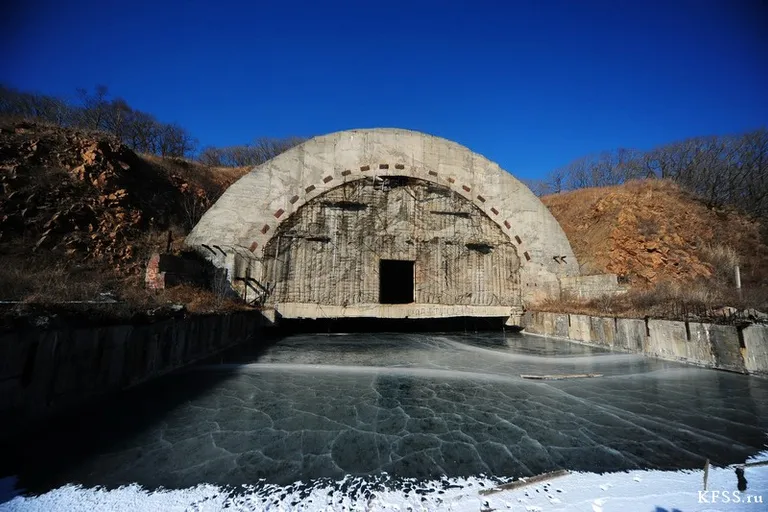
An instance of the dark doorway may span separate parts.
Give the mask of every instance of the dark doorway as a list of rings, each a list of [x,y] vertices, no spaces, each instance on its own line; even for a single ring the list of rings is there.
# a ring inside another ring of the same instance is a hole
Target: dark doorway
[[[380,260],[379,272],[380,282],[380,288],[379,301],[383,304],[405,304],[414,302],[414,262],[402,260]]]

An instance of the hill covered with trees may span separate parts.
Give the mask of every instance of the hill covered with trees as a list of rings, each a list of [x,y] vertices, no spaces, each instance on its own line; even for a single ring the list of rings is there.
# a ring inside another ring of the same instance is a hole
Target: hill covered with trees
[[[563,167],[553,170],[545,179],[531,184],[534,191],[543,196],[579,189],[617,185],[633,180],[655,178],[671,180],[693,194],[710,208],[733,206],[758,219],[768,218],[768,130],[762,128],[736,135],[696,137],[663,145],[646,151],[622,148],[580,158]]]

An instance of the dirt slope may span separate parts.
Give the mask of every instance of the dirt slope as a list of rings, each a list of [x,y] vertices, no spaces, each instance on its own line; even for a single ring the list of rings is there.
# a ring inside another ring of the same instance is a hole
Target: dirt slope
[[[729,272],[723,255],[731,247],[740,261],[745,286],[768,285],[768,251],[758,222],[732,210],[713,210],[669,181],[647,180],[610,187],[584,189],[544,197],[543,201],[561,224],[585,273],[600,272],[617,273],[633,285],[644,287],[668,280],[685,281],[711,277],[718,273]]]
[[[27,122],[0,121],[0,257],[4,264],[0,272],[0,285],[8,296],[10,287],[40,267],[66,267],[57,276],[69,275],[78,270],[89,270],[96,280],[100,274],[139,275],[150,252],[166,245],[168,231],[173,230],[175,241],[179,244],[190,227],[228,185],[244,173],[246,169],[218,169],[176,159],[171,160],[138,155],[116,140],[103,135]],[[13,298],[21,298],[28,286],[21,286]],[[36,280],[45,280],[45,275],[33,276]]]

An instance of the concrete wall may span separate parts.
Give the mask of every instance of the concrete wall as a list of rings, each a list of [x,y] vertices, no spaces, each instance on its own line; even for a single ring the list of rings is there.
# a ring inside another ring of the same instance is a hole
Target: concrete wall
[[[650,319],[646,320],[588,316],[529,311],[522,317],[526,333],[565,338],[572,341],[627,352],[640,353],[653,357],[737,372],[768,376],[768,325],[755,324],[740,328],[734,326]],[[567,329],[564,334],[562,327],[564,317],[567,321]]]
[[[765,362],[768,361],[768,325],[760,324],[754,324],[745,328],[741,331],[744,347],[744,357],[745,369],[750,373],[756,373],[764,371]]]
[[[590,321],[591,317],[584,315],[568,315],[570,323],[567,338],[577,341],[587,342],[591,341],[591,325]]]
[[[260,328],[259,315],[251,312],[173,319],[145,325],[129,325],[94,328],[49,330],[22,329],[0,335],[0,417],[7,418],[0,427],[0,433],[9,431],[27,422],[84,402],[90,399],[128,388],[214,354],[219,351],[243,342],[257,339]]]
[[[248,278],[262,283],[271,278],[262,262],[268,255],[267,247],[282,223],[289,221],[301,207],[339,186],[359,180],[385,176],[398,176],[416,178],[443,187],[471,203],[491,222],[495,224],[515,248],[520,260],[520,282],[523,298],[532,301],[550,294],[552,281],[557,285],[557,277],[578,275],[579,267],[565,234],[551,213],[527,187],[496,164],[460,145],[441,138],[407,130],[391,129],[371,129],[344,131],[314,138],[270,160],[233,184],[204,216],[187,238],[186,243],[234,276],[248,273]],[[388,218],[397,221],[397,212],[393,210]]]
[[[501,229],[469,201],[448,189],[423,180],[396,177],[392,179],[378,177],[359,180],[342,185],[305,204],[287,221],[281,224],[265,250],[263,284],[271,290],[268,304],[298,303],[327,306],[380,305],[380,281],[393,280],[395,276],[381,276],[379,264],[381,260],[406,260],[414,263],[410,276],[414,303],[420,305],[515,306],[521,303],[520,275],[521,258],[515,245]]]
[[[560,290],[561,296],[567,295],[574,298],[583,299],[593,299],[598,298],[604,295],[610,295],[618,293],[622,293],[625,291],[618,283],[618,278],[616,274],[604,274],[600,275],[566,276],[560,278]]]
[[[646,324],[645,320],[634,319],[616,318],[616,339],[613,347],[618,350],[630,352],[644,352],[646,349]]]

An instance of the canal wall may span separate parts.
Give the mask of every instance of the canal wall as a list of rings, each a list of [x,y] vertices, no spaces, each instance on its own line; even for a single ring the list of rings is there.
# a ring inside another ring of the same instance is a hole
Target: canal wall
[[[741,326],[649,319],[634,319],[529,311],[523,317],[524,332],[568,339],[575,342],[626,352],[639,353],[656,358],[687,363],[705,367],[764,376],[768,376],[768,324],[752,324]]]
[[[205,358],[235,345],[260,338],[261,315],[257,312],[236,312],[226,314],[182,317],[140,325],[119,325],[102,327],[50,329],[24,328],[0,334],[0,436],[32,420],[65,410],[95,398],[129,388]]]

